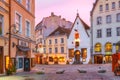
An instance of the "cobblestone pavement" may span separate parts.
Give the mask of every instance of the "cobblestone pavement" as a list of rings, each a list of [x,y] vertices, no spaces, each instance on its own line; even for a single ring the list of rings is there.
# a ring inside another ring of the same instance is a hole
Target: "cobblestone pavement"
[[[31,72],[20,72],[15,75],[11,76],[4,76],[0,77],[0,80],[26,80],[24,79],[29,80],[120,80],[120,76],[114,76],[114,74],[111,70],[112,66],[111,68],[111,64],[96,64],[92,65],[86,64],[88,65],[37,65],[33,68]],[[104,69],[108,72],[104,73],[100,73],[96,72],[100,69]],[[56,70],[57,71],[60,70],[64,70],[66,71],[62,74],[56,74]],[[88,72],[86,73],[80,73],[76,70],[78,69],[82,70],[86,70]],[[36,72],[38,72],[41,71],[45,72],[45,74],[39,75],[41,74],[36,74]]]

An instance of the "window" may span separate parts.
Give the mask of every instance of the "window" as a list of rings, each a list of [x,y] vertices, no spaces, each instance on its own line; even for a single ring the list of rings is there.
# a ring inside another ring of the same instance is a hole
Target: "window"
[[[46,52],[46,48],[43,48],[44,52],[45,54]]]
[[[100,11],[103,11],[103,5],[100,5],[99,8]]]
[[[106,11],[109,10],[109,4],[106,4]]]
[[[112,50],[112,44],[108,42],[105,44],[105,51],[107,52],[111,52]]]
[[[119,12],[116,16],[117,22],[120,22],[120,14]]]
[[[95,52],[101,52],[101,44],[100,43],[96,43],[95,48]]]
[[[97,38],[101,38],[102,36],[102,30],[100,29],[98,30],[97,31]]]
[[[49,57],[49,62],[53,62],[54,61],[53,57]]]
[[[85,59],[87,58],[87,48],[82,48],[81,50],[82,54],[82,58]]]
[[[55,47],[55,53],[58,53],[58,49],[59,48]]]
[[[64,43],[64,38],[61,38],[61,43]]]
[[[97,17],[97,25],[102,24],[102,17]]]
[[[106,23],[111,23],[111,15],[107,15],[106,18]]]
[[[23,68],[23,58],[18,58],[18,68]]]
[[[75,46],[76,48],[79,47],[79,41],[75,41]]]
[[[29,37],[30,37],[31,33],[31,31],[29,30],[31,30],[30,26],[30,22],[26,21],[26,36]]]
[[[57,44],[57,39],[55,39],[55,44]]]
[[[109,29],[106,29],[107,34],[106,35],[107,37],[111,37],[111,28],[107,28]]]
[[[15,19],[16,23],[17,28],[18,26],[19,32],[20,33],[22,33],[22,19],[21,14],[20,16],[17,12],[16,15],[16,19],[15,17],[16,21]]]
[[[22,3],[22,0],[16,0],[20,3]]]
[[[29,12],[30,10],[30,0],[26,0],[26,8]]]
[[[120,0],[118,3],[120,9]]]
[[[68,53],[69,51],[69,57],[72,58],[74,57],[74,49],[69,49]]]
[[[52,44],[52,42],[53,41],[49,40],[49,44]]]
[[[112,9],[115,9],[115,2],[112,2]]]
[[[3,33],[3,17],[4,16],[0,15],[0,35],[4,34]]]
[[[49,53],[52,53],[52,48],[49,48]]]
[[[120,36],[120,27],[118,27],[116,28],[117,32],[117,36]]]
[[[64,47],[61,47],[61,53],[64,53]]]
[[[44,39],[44,44],[46,44],[46,41]]]
[[[40,38],[40,43],[42,43],[42,38]]]

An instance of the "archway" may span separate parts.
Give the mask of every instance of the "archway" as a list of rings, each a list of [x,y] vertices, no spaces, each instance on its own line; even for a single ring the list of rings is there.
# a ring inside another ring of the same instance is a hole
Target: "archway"
[[[58,57],[54,57],[54,64],[58,64],[58,59],[59,61]]]
[[[74,63],[76,64],[80,64],[80,52],[81,51],[77,50],[74,52],[74,56],[75,60]]]

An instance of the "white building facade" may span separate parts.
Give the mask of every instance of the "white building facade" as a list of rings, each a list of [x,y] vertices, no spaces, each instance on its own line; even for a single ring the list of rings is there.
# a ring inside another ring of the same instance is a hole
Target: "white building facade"
[[[72,64],[78,64],[82,63],[84,64],[88,64],[88,63],[90,59],[90,54],[91,56],[90,51],[90,34],[89,36],[90,29],[88,25],[84,22],[83,21],[79,16],[78,12],[77,15],[73,25],[69,36],[67,41],[68,43],[68,47],[67,45],[68,49],[68,53],[67,57],[71,65]]]
[[[120,44],[119,42],[120,40],[120,0],[96,0],[96,1],[91,12],[91,36],[92,34],[91,39],[91,44],[92,60],[93,62],[99,64],[106,63],[110,63],[112,60],[112,54],[117,52],[115,51],[117,50],[118,52]]]

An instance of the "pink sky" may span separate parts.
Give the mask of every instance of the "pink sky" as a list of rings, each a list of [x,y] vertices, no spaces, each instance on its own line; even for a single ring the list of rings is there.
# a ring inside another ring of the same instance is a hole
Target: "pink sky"
[[[78,11],[80,16],[89,26],[90,24],[90,12],[93,6],[93,3],[96,1],[94,0],[35,0],[36,2],[36,10],[35,17],[36,15],[35,23],[37,24],[41,21],[43,17],[47,17],[51,15],[51,12],[54,12],[54,14],[59,16],[60,14],[62,18],[66,18],[66,20],[73,22],[74,22],[74,21],[76,17],[77,9]]]

